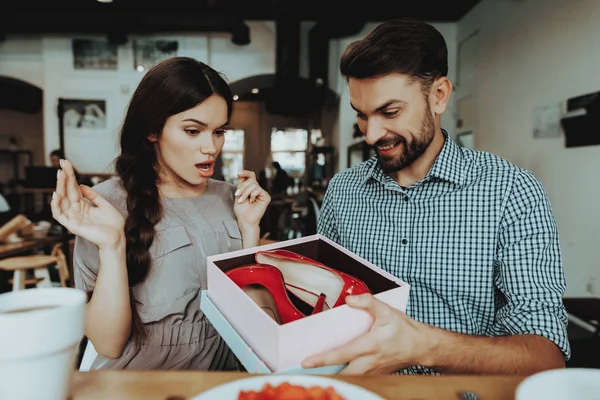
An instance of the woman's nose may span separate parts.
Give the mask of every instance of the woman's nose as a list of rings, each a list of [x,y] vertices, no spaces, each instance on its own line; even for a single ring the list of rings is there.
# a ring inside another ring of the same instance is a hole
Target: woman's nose
[[[202,143],[200,147],[200,151],[205,154],[214,154],[217,152],[217,148],[213,139],[212,138],[207,140],[206,140]]]

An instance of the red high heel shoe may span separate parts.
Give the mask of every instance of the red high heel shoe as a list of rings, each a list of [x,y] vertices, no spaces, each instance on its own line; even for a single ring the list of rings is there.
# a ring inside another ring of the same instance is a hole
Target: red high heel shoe
[[[280,270],[271,265],[263,264],[255,264],[237,267],[229,270],[224,273],[242,289],[256,285],[264,286],[271,296],[255,292],[256,287],[249,293],[250,297],[274,319],[278,322],[283,324],[297,320],[307,316],[299,311],[289,298],[283,276]],[[325,294],[318,295],[302,288],[295,288],[306,296],[311,294],[316,300],[311,315],[322,311],[325,304]],[[272,297],[272,301],[268,297]]]
[[[314,303],[314,297],[307,296],[301,288],[307,288],[326,295],[325,300],[326,305],[331,308],[345,304],[345,296],[370,293],[368,286],[362,280],[333,268],[327,266],[312,259],[287,250],[273,250],[269,251],[260,251],[255,254],[256,263],[273,265],[281,271],[284,282],[292,293],[309,304]]]

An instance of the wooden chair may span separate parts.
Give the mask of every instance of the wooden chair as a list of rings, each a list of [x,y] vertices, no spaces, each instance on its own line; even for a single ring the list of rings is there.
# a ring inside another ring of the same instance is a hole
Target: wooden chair
[[[0,242],[2,242],[10,236],[14,234],[32,224],[30,220],[22,214],[18,214],[10,220],[1,226],[0,227]]]
[[[52,286],[48,267],[56,263],[56,258],[49,255],[27,255],[29,256],[12,257],[0,260],[0,269],[13,272],[12,287],[13,291],[25,289],[27,284],[34,284],[38,287],[50,287]],[[33,271],[35,278],[31,279],[26,279],[27,271]]]
[[[55,265],[58,269],[60,281],[60,286],[67,287],[70,275],[65,256],[62,247],[62,243],[56,243],[53,248],[50,255],[32,255],[16,257],[12,257],[0,260],[0,269],[8,271],[13,271],[13,277],[11,281],[13,291],[25,289],[27,285],[35,284],[36,287],[51,287],[52,283],[49,272],[48,267]],[[27,272],[32,270],[34,274],[34,278],[30,279],[26,279]]]
[[[52,257],[53,255],[56,259],[56,265],[59,273],[60,285],[62,287],[69,287],[69,280],[71,276],[70,270],[62,247],[62,243],[56,243],[53,247],[51,254]],[[70,253],[72,256],[72,251]]]
[[[270,232],[266,232],[259,240],[259,246],[275,243],[279,242],[276,240],[268,239],[269,235],[270,237]]]

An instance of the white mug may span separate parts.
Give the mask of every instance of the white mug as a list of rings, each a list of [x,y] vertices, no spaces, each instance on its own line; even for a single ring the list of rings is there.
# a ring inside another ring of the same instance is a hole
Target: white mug
[[[64,400],[68,398],[72,376],[76,368],[76,361],[80,342],[84,334],[84,319],[87,297],[84,291],[73,288],[54,288],[34,288],[0,294],[0,399],[39,400]]]

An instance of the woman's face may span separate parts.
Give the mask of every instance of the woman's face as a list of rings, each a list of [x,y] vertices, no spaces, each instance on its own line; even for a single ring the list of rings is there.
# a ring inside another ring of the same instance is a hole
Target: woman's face
[[[198,191],[202,192],[208,180],[214,173],[215,162],[224,144],[224,136],[228,123],[228,110],[226,101],[220,96],[212,95],[204,101],[192,108],[168,118],[160,135],[150,135],[149,140],[156,143],[159,166],[159,174],[161,178],[161,189],[175,195],[179,194],[186,195]]]

